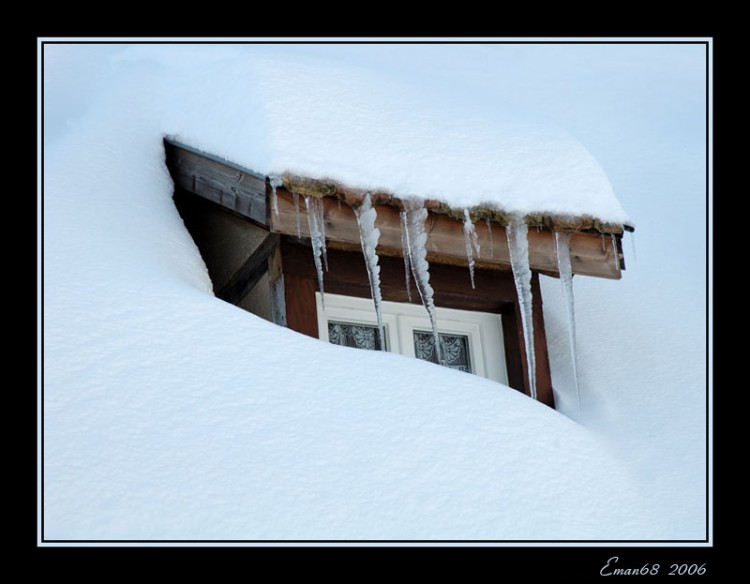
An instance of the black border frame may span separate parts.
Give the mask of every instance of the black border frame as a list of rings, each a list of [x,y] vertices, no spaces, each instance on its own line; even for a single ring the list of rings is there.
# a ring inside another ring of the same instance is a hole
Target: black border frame
[[[199,546],[204,543],[211,547],[223,544],[253,544],[264,547],[333,544],[373,545],[402,544],[415,547],[457,544],[462,547],[483,544],[509,548],[521,557],[526,550],[512,544],[528,544],[533,548],[546,548],[545,553],[550,551],[548,544],[565,544],[554,548],[564,553],[576,544],[597,544],[591,548],[594,555],[604,558],[602,566],[611,555],[619,556],[625,568],[625,558],[641,557],[647,548],[651,557],[669,556],[673,558],[686,554],[695,562],[694,556],[714,556],[711,550],[716,544],[715,521],[712,533],[710,521],[716,513],[711,514],[713,452],[711,438],[716,439],[713,434],[711,393],[712,357],[712,338],[707,344],[706,397],[706,442],[708,455],[706,459],[706,538],[701,540],[442,540],[243,540],[229,539],[223,540],[179,539],[153,540],[135,539],[131,540],[49,539],[44,537],[44,252],[44,49],[47,44],[355,44],[572,44],[587,45],[610,44],[697,44],[706,46],[706,177],[707,256],[710,255],[711,216],[709,206],[713,176],[712,158],[713,150],[712,122],[713,102],[711,93],[713,89],[715,39],[707,40],[686,40],[684,36],[676,35],[676,40],[656,40],[625,35],[605,40],[579,39],[521,40],[511,36],[509,40],[490,40],[482,35],[473,40],[459,40],[448,38],[437,40],[430,36],[422,40],[405,40],[376,37],[372,40],[357,40],[341,35],[323,36],[316,39],[259,40],[249,39],[205,40],[200,38],[190,39],[175,35],[175,40],[152,40],[144,38],[122,36],[120,41],[78,37],[68,40],[47,35],[54,40],[37,39],[39,78],[41,82],[41,102],[36,105],[40,121],[41,158],[38,168],[41,172],[40,223],[41,261],[38,293],[41,306],[37,306],[40,316],[40,338],[38,348],[41,357],[39,386],[41,402],[36,402],[38,431],[41,443],[34,453],[41,454],[36,469],[40,474],[35,501],[41,514],[36,544],[57,544],[77,546],[81,544],[138,546],[142,544]],[[708,327],[711,311],[711,278],[712,262],[707,257],[706,278],[706,292],[707,338],[711,332]],[[687,548],[672,548],[662,544],[692,544]],[[627,549],[615,548],[611,544],[627,544]],[[643,548],[633,544],[646,544]],[[670,562],[661,562],[663,567]]]

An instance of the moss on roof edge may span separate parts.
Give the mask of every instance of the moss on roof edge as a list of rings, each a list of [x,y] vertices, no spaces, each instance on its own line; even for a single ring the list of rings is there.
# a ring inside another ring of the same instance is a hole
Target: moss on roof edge
[[[430,212],[441,214],[463,221],[467,210],[472,221],[487,220],[496,222],[503,226],[508,225],[515,214],[499,208],[487,205],[464,208],[455,208],[440,200],[420,197],[400,197],[384,191],[351,188],[331,179],[315,179],[291,173],[284,173],[279,176],[285,189],[301,195],[319,197],[334,197],[353,207],[359,206],[366,193],[370,194],[373,205],[386,205],[403,209],[407,200],[419,198]],[[531,227],[543,227],[555,230],[578,231],[594,231],[607,234],[622,234],[624,230],[633,231],[634,226],[603,221],[590,215],[573,216],[540,211],[523,215],[525,222]]]

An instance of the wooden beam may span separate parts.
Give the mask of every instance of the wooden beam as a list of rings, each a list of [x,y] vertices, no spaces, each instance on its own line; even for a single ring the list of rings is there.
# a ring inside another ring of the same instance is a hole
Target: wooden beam
[[[277,325],[286,327],[288,325],[286,311],[285,287],[283,271],[282,258],[280,246],[276,246],[268,258],[268,269],[271,303],[271,314],[272,322]]]
[[[510,271],[477,269],[475,273],[475,289],[471,289],[468,268],[450,265],[435,264],[430,267],[430,281],[434,290],[435,305],[442,307],[498,313],[506,306],[516,302],[515,286]],[[328,270],[324,275],[324,288],[326,292],[370,299],[371,295],[367,271],[361,251],[355,253],[334,249],[328,249]],[[285,238],[281,245],[284,267],[285,279],[291,274],[309,279],[317,290],[317,279],[310,247]],[[408,302],[408,295],[405,286],[404,264],[402,258],[379,257],[381,293],[384,300],[399,302]],[[411,277],[411,302],[417,304],[421,303],[419,294]]]
[[[284,277],[285,287],[286,313],[288,325],[290,329],[314,338],[319,338],[316,300],[315,295],[316,285],[314,279],[294,274],[288,273]]]
[[[501,312],[502,318],[503,334],[507,376],[509,386],[523,393],[528,393],[527,388],[526,368],[524,362],[526,352],[522,350],[523,344],[523,340],[519,332],[520,327],[517,313],[518,307],[518,302],[507,305]]]
[[[269,233],[263,241],[223,287],[216,293],[217,297],[233,304],[239,303],[250,291],[268,269],[268,258],[279,245],[280,238],[279,234]]]
[[[182,188],[240,214],[264,226],[268,226],[266,184],[264,177],[240,166],[197,151],[184,145],[164,139],[166,163],[176,187]]]
[[[571,263],[575,274],[617,279],[621,277],[621,251],[614,245],[612,236],[579,232],[574,234],[570,241]],[[431,213],[426,221],[428,260],[432,263],[467,265],[462,222],[443,214]],[[331,197],[322,198],[324,207],[326,238],[335,245],[343,245],[355,251],[360,245],[360,237],[356,218],[352,208]],[[508,269],[510,265],[508,246],[504,228],[493,222],[491,233],[484,220],[474,224],[481,249],[481,257],[475,261],[478,268]],[[533,228],[529,229],[529,256],[532,269],[550,274],[558,274],[554,235],[550,230]],[[382,256],[398,256],[402,255],[400,222],[398,209],[385,205],[378,205],[376,209],[378,214],[376,224],[381,233],[377,253]],[[279,213],[270,213],[270,228],[274,232],[293,236],[297,235],[297,220],[292,194],[279,187],[277,195]],[[300,220],[300,236],[310,237],[304,200],[299,206]]]
[[[553,408],[555,407],[548,352],[548,347],[543,315],[543,303],[538,274],[534,273],[532,277],[532,317],[534,332],[534,345],[536,368],[536,378],[537,400]]]

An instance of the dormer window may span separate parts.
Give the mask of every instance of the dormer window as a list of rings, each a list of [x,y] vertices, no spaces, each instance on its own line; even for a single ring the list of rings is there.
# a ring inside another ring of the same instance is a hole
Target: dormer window
[[[454,210],[424,201],[415,214],[422,223],[421,257],[404,253],[409,236],[407,203],[389,195],[354,192],[335,184],[299,177],[267,177],[175,143],[166,142],[167,162],[175,182],[175,202],[205,261],[217,296],[244,309],[303,334],[343,346],[400,353],[503,383],[554,407],[539,279],[540,274],[559,276],[561,248],[569,273],[618,279],[624,266],[621,247],[622,228],[602,226],[582,217],[559,226],[564,232],[551,229],[552,218],[538,217],[534,226],[511,224],[509,219],[492,215],[472,217],[468,210]],[[381,232],[375,250],[367,249],[359,214],[367,204],[376,211],[375,227]],[[381,341],[373,299],[371,254],[377,255],[377,276],[384,336]],[[521,249],[528,249],[525,276],[516,278],[510,246],[520,237]],[[430,302],[423,305],[414,261],[429,267]]]

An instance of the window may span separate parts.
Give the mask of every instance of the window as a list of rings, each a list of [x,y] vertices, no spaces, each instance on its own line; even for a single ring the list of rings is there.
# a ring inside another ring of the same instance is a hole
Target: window
[[[472,372],[470,361],[470,353],[468,343],[468,337],[464,335],[448,335],[443,333],[439,333],[440,352],[442,358],[439,364],[465,372]],[[426,360],[434,363],[438,363],[438,357],[435,347],[434,336],[432,331],[413,331],[414,338],[415,356],[420,359]]]
[[[500,314],[442,308],[437,308],[440,347],[443,359],[440,364],[458,370],[476,374],[506,384],[507,378]],[[320,294],[316,293],[317,308],[320,339],[344,346],[378,350],[380,346],[377,324],[372,300],[325,293],[325,311],[322,305]],[[386,350],[422,359],[436,363],[437,359],[431,327],[424,307],[420,305],[384,301],[383,306]]]
[[[378,334],[377,326],[328,321],[328,336],[331,343],[343,346],[372,350],[381,350],[381,340]]]

